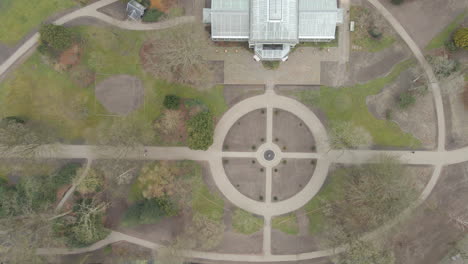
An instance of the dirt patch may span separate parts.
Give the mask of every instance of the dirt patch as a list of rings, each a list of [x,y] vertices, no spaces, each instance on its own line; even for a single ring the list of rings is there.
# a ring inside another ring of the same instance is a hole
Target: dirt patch
[[[419,208],[413,213],[411,218],[405,221],[392,232],[393,246],[397,259],[396,263],[429,264],[436,264],[453,248],[454,242],[463,237],[464,233],[455,227],[455,225],[449,220],[448,213],[459,213],[463,210],[466,210],[466,202],[468,199],[468,163],[465,162],[460,164],[448,166],[443,169],[441,177],[435,188],[424,205]]]
[[[258,147],[264,143],[266,139],[266,109],[258,109],[260,110],[255,110],[245,115],[238,120],[230,129],[225,139],[223,149],[226,151],[256,151]]]
[[[378,95],[372,95],[367,97],[367,104],[371,113],[379,119],[389,119],[394,121],[401,127],[403,131],[408,132],[412,134],[421,141],[423,149],[433,149],[436,147],[437,125],[435,108],[432,94],[422,77],[423,73],[419,67],[414,67],[403,72],[396,81],[391,84],[386,86]],[[404,109],[399,107],[397,101],[399,95],[406,91],[410,91],[416,99],[415,103]],[[424,90],[425,85],[426,91],[417,92],[416,88]],[[417,78],[419,80],[414,82]]]
[[[107,15],[119,20],[123,20],[127,19],[126,8],[126,3],[123,2],[125,1],[118,1],[116,2],[98,9],[97,11],[101,12]]]
[[[225,85],[224,88],[223,93],[226,104],[230,107],[243,100],[257,95],[263,94],[265,90],[265,86],[263,85]]]
[[[379,0],[403,26],[420,48],[424,48],[430,41],[433,38],[440,32],[459,14],[463,12],[466,7],[466,1],[462,0],[422,0],[406,1],[401,5],[393,5],[389,0]]]
[[[263,232],[257,232],[252,235],[245,235],[237,233],[230,231],[226,231],[224,235],[223,239],[219,246],[217,247],[216,252],[222,253],[241,254],[258,254],[262,252]]]
[[[141,80],[133,76],[127,75],[117,75],[108,78],[105,80],[97,84],[95,88],[95,94],[100,103],[106,108],[106,110],[114,114],[121,115],[126,115],[139,108],[144,99],[144,88]]]
[[[444,101],[444,105],[447,127],[447,148],[452,149],[463,147],[468,145],[468,111],[463,102],[464,91],[466,83],[462,74],[456,74],[441,82],[440,84]]]
[[[265,189],[266,173],[264,168],[255,159],[241,158],[225,158],[223,162],[225,172],[231,183],[237,190],[246,196],[250,198],[259,201],[264,201]]]
[[[295,254],[302,253],[319,250],[321,249],[317,239],[311,236],[293,235],[287,234],[283,232],[273,229],[272,232],[272,240],[271,244],[272,248],[272,254]]]
[[[305,159],[284,159],[279,165],[273,168],[272,177],[272,184],[273,182],[272,191],[272,201],[280,201],[288,199],[296,194],[305,187],[312,177],[315,167],[315,160]]]
[[[79,63],[81,55],[81,49],[78,44],[73,44],[70,48],[66,50],[59,56],[58,63],[62,68],[68,69]]]
[[[284,110],[274,109],[273,112],[273,139],[276,144],[281,148],[283,152],[314,152],[316,148],[314,138],[308,127],[304,123],[304,122],[293,114]]]

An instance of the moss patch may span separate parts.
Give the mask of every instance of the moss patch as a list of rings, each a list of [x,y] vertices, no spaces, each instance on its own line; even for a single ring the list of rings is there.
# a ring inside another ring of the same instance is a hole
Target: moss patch
[[[236,209],[233,213],[232,220],[232,224],[234,231],[240,233],[249,235],[257,232],[261,230],[263,226],[263,219],[241,209]]]
[[[295,213],[291,213],[286,215],[280,216],[273,218],[272,223],[272,228],[279,230],[285,233],[293,235],[297,235],[299,232],[299,227],[297,217]]]

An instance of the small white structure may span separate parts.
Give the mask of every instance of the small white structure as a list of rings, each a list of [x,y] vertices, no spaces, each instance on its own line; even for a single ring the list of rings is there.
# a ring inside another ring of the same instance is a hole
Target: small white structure
[[[146,8],[135,0],[132,0],[127,3],[127,9],[126,7],[127,14],[129,19],[136,21],[140,21],[146,9]]]
[[[354,32],[355,28],[355,23],[356,22],[352,21],[350,23],[350,31],[353,32]]]

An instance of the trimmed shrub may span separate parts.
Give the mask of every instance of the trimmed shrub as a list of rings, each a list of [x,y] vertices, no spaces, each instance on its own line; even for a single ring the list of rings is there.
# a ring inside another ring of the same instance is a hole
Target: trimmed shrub
[[[444,43],[445,48],[449,51],[453,51],[452,52],[457,50],[457,47],[454,42],[453,39],[450,39],[445,42]]]
[[[40,35],[40,39],[41,45],[40,51],[44,51],[47,47],[52,49],[56,51],[62,51],[70,47],[73,41],[73,34],[71,30],[63,26],[51,24],[45,24],[41,26],[39,31]]]
[[[163,217],[170,216],[174,216],[176,213],[176,209],[173,203],[169,199],[165,198],[155,198],[147,200],[140,201],[129,207],[125,213],[122,221],[122,225],[128,227],[144,224],[153,224],[159,222]]]
[[[433,67],[434,71],[438,78],[445,78],[449,76],[454,72],[458,70],[459,66],[459,65],[458,61],[452,60],[447,57],[441,56],[428,56],[428,61],[431,65]]]
[[[412,93],[408,92],[404,92],[400,94],[398,98],[398,105],[401,109],[405,109],[414,104],[416,100],[416,99]]]
[[[180,97],[179,97],[175,95],[166,95],[163,102],[164,107],[168,109],[175,109],[179,108],[180,104]]]
[[[160,18],[165,14],[157,9],[149,9],[147,10],[146,10],[142,18],[142,21],[145,22],[156,22],[160,20]]]
[[[375,27],[371,27],[370,29],[369,27],[368,33],[371,37],[375,39],[379,39],[381,38],[383,34]]]
[[[188,144],[191,149],[204,150],[208,149],[213,142],[214,126],[213,117],[210,111],[204,111],[199,113],[193,117],[188,121]]]
[[[74,178],[77,172],[77,171],[81,166],[81,164],[77,163],[68,163],[59,169],[55,174],[51,175],[51,183],[52,181],[54,187],[57,188],[64,185],[73,183],[72,182],[73,177]]]
[[[453,39],[456,46],[460,48],[468,49],[468,27],[461,27],[463,28],[459,28],[454,34]]]
[[[405,1],[403,0],[391,0],[391,3],[395,5],[399,5],[403,3]]]

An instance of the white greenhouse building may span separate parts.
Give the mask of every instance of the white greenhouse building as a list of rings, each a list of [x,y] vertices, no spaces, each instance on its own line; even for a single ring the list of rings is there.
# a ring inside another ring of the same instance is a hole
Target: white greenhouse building
[[[212,0],[211,8],[205,8],[203,14],[204,23],[211,24],[211,37],[213,41],[248,41],[250,47],[254,49],[256,58],[263,60],[286,60],[291,49],[300,42],[327,42],[335,39],[336,26],[343,22],[343,11],[337,7],[337,0]]]

